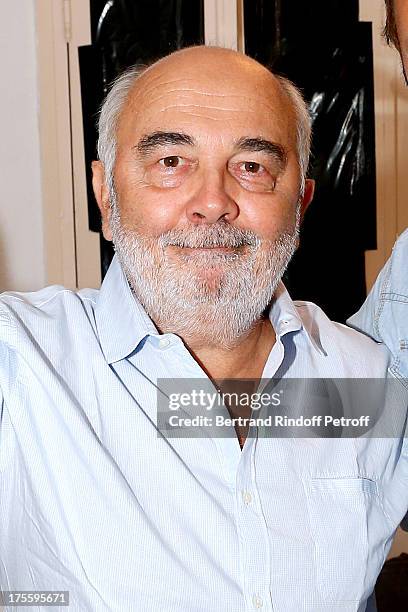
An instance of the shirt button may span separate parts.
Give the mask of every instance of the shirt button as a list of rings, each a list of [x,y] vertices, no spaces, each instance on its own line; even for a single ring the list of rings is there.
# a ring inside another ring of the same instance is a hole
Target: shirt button
[[[262,608],[263,604],[263,601],[261,597],[257,595],[254,595],[253,598],[253,606],[257,609],[258,609]]]
[[[244,504],[247,505],[251,504],[252,500],[252,496],[250,492],[246,491],[243,491],[242,496]]]
[[[161,348],[165,348],[169,346],[170,344],[170,340],[167,338],[161,338],[159,341],[159,347]]]

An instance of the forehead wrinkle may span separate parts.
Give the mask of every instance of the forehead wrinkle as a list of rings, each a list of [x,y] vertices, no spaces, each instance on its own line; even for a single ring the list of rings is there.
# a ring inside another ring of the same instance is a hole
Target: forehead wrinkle
[[[186,78],[180,79],[170,80],[160,83],[149,83],[140,88],[138,81],[135,85],[134,94],[139,88],[142,95],[149,95],[151,90],[157,90],[166,89],[166,93],[189,92],[195,92],[204,95],[214,95],[222,97],[232,97],[245,95],[243,90],[244,86],[253,92],[255,85],[254,83],[250,87],[250,83],[242,80],[232,80],[230,75],[226,75],[225,79],[222,80],[218,77],[212,75],[207,86],[207,92],[202,89],[203,85],[196,77],[191,79]],[[281,90],[279,84],[272,81],[268,86],[276,93],[280,96]],[[224,89],[226,85],[238,90],[236,94],[232,91],[225,93],[219,90]],[[215,82],[220,81],[219,87],[217,89]],[[261,86],[266,89],[264,85],[258,82],[256,85]]]
[[[174,109],[193,108],[197,108],[205,110],[215,110],[225,112],[235,112],[242,113],[242,109],[214,106],[199,104],[190,103],[186,104],[182,103],[176,103],[178,104],[169,105],[160,111],[158,112],[165,112],[168,110]],[[249,112],[246,108],[246,112]]]
[[[171,113],[176,107],[180,117],[188,117],[192,120],[209,120],[217,122],[223,122],[224,127],[230,118],[235,121],[237,114],[240,119],[240,123],[244,123],[246,128],[250,127],[248,122],[253,115],[257,120],[260,114],[259,109],[254,110],[245,107],[245,112],[241,109],[225,109],[217,107],[205,107],[201,105],[187,105],[181,106],[175,105],[171,105],[154,113],[154,117],[166,116],[168,110]],[[279,132],[272,137],[268,133],[269,123],[266,119],[263,126],[259,126],[258,120],[257,125],[252,127],[255,131],[256,135],[266,130],[264,139],[275,141],[285,137],[292,137],[288,135],[293,131],[289,122],[285,121],[286,117],[282,114],[274,129],[278,127]],[[176,121],[170,124],[175,126],[183,131],[185,129]],[[274,115],[276,120],[276,114],[268,108],[268,112]],[[166,124],[161,124],[161,129]]]
[[[273,101],[274,106],[283,104],[281,98],[276,98],[272,101],[270,97],[262,96],[255,97],[251,91],[252,95],[248,95],[248,93],[244,91],[236,93],[224,93],[220,94],[215,92],[204,92],[193,89],[189,90],[185,89],[181,90],[167,90],[161,93],[155,89],[155,95],[151,96],[146,92],[141,92],[141,96],[147,99],[148,104],[154,104],[159,103],[169,97],[176,102],[178,98],[183,99],[192,97],[191,94],[198,97],[215,98],[220,98],[223,100],[236,99],[254,102],[257,104],[262,104],[270,106]],[[130,106],[134,105],[136,101],[139,103],[139,96],[136,100],[132,100]]]
[[[271,105],[269,101],[265,99],[258,100],[256,101],[243,95],[237,97],[244,102],[244,106],[240,106],[228,107],[216,104],[212,105],[205,103],[182,100],[170,100],[154,113],[162,113],[168,110],[173,110],[189,108],[196,108],[206,110],[212,110],[239,113],[244,113],[262,117],[262,113],[275,118],[278,116],[279,120],[286,120],[286,115],[281,105]],[[153,107],[159,99],[155,99],[149,104],[149,108]],[[264,110],[260,110],[262,107]]]
[[[283,110],[282,105],[284,98],[281,87],[274,75],[268,72],[260,74],[249,70],[244,66],[231,66],[231,70],[226,71],[224,62],[216,72],[210,71],[204,66],[204,73],[191,74],[191,67],[188,74],[174,74],[174,67],[169,70],[168,66],[162,65],[160,70],[147,71],[136,82],[128,98],[126,105],[131,112],[136,107],[138,112],[152,104],[158,104],[167,97],[173,98],[175,105],[178,96],[182,98],[195,95],[224,101],[245,99],[246,103],[250,98],[256,105],[263,104],[276,113],[276,106]],[[262,92],[261,96],[258,92]]]
[[[267,116],[275,116],[279,115],[279,121],[284,120],[285,115],[280,104],[271,104],[270,100],[264,99],[252,100],[243,94],[236,94],[233,96],[224,95],[215,97],[211,94],[206,94],[203,102],[190,100],[188,94],[179,96],[179,101],[175,95],[169,95],[167,92],[150,100],[143,97],[133,100],[132,104],[127,106],[121,118],[124,122],[131,121],[133,116],[142,122],[150,120],[151,115],[156,116],[167,112],[178,111],[181,113],[185,113],[187,109],[197,110],[201,109],[204,115],[207,111],[219,112],[223,114],[228,113],[234,114],[234,117],[238,113],[255,116],[263,114]],[[225,106],[229,101],[232,105]],[[212,98],[213,104],[208,103]]]
[[[259,93],[252,88],[249,92],[247,83],[240,92],[236,83],[230,92],[203,91],[203,85],[195,79],[181,78],[169,79],[164,83],[158,82],[162,75],[156,75],[153,79],[151,74],[145,87],[140,87],[141,83],[133,90],[122,116],[124,127],[134,120],[148,130],[147,126],[152,124],[162,130],[167,131],[169,127],[184,130],[182,125],[177,125],[177,120],[159,126],[152,118],[161,117],[167,112],[170,114],[178,111],[181,117],[189,116],[193,119],[208,119],[217,123],[226,121],[226,113],[235,119],[238,114],[242,115],[243,121],[253,117],[257,120],[259,133],[259,122],[264,121],[266,129],[269,123],[269,118],[274,118],[274,123],[286,132],[292,132],[292,128],[288,113],[285,113],[285,101],[279,86],[269,80],[267,92]],[[179,83],[180,87],[173,86]],[[214,102],[209,104],[210,99]]]
[[[190,84],[193,84],[192,87],[194,89],[199,86],[203,79],[208,78],[208,82],[211,84],[218,80],[225,85],[225,77],[229,84],[236,83],[238,86],[242,84],[243,74],[238,78],[232,78],[231,73],[226,73],[224,78],[220,79],[221,72],[219,70],[217,74],[212,73],[210,74],[202,74],[199,78],[195,73],[191,78],[187,75],[179,76],[173,79],[168,77],[164,78],[160,75],[156,76],[153,80],[150,76],[144,86],[142,82],[144,80],[143,75],[136,81],[135,86],[142,85],[144,90],[148,90],[154,87],[170,87],[175,86],[178,88],[182,88],[186,86],[190,89]]]
[[[151,96],[155,99],[164,95],[172,94],[195,93],[206,96],[229,97],[236,97],[245,96],[250,90],[253,94],[254,89],[266,90],[267,88],[259,83],[248,83],[242,79],[233,81],[226,75],[224,79],[220,79],[219,75],[212,75],[211,79],[201,79],[197,77],[193,79],[181,79],[162,82],[143,81],[143,74],[134,84],[129,93],[127,100],[130,104],[134,99],[139,97],[148,98]],[[274,92],[279,93],[279,88],[273,86]]]
[[[207,83],[203,85],[203,79],[206,80],[206,75],[200,78],[195,75],[191,77],[186,76],[180,77],[163,79],[163,74],[151,75],[143,75],[135,84],[131,97],[139,97],[140,94],[144,97],[149,97],[152,91],[160,91],[160,98],[164,88],[165,94],[190,93],[195,93],[207,96],[215,96],[224,98],[245,96],[249,90],[253,93],[254,89],[261,88],[282,99],[281,87],[273,75],[269,72],[266,79],[264,74],[262,78],[257,75],[249,75],[251,78],[246,78],[248,75],[240,73],[239,78],[229,72],[222,77],[219,73],[207,75]],[[225,87],[230,87],[230,91],[226,93],[222,92]],[[202,87],[207,88],[205,92]],[[219,85],[217,89],[217,81]]]
[[[179,111],[179,117],[187,117],[191,120],[196,120],[200,121],[204,120],[208,120],[216,122],[221,122],[225,126],[228,120],[228,116],[226,117],[224,113],[218,112],[214,113],[214,109],[212,109],[205,109],[209,111],[207,113],[199,112],[194,112],[194,109],[189,110],[180,108]],[[155,114],[156,119],[161,115],[165,115],[166,109]],[[199,123],[193,125],[193,129],[197,128]],[[241,111],[238,110],[234,112],[241,114]],[[231,112],[229,109],[229,117],[231,117]],[[215,109],[215,110],[219,111],[221,109]],[[174,124],[178,125],[178,121]],[[198,107],[202,109],[204,107]]]
[[[157,99],[164,97],[169,94],[193,93],[204,96],[209,96],[225,98],[240,98],[245,97],[244,92],[240,93],[228,93],[230,94],[205,91],[202,91],[195,88],[184,88],[180,89],[166,90],[165,94],[161,94]]]

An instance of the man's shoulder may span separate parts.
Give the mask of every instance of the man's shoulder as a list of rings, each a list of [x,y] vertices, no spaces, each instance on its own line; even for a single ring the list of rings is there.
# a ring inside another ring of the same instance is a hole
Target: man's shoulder
[[[294,304],[305,328],[311,334],[318,335],[321,339],[336,338],[341,339],[346,343],[353,345],[357,345],[369,349],[380,346],[379,344],[364,334],[342,323],[336,322],[329,318],[322,308],[313,302],[296,300]]]
[[[396,248],[408,249],[408,228],[406,228],[400,235],[397,240],[395,244]]]
[[[60,285],[51,285],[37,291],[29,292],[25,292],[7,291],[0,294],[0,308],[21,313],[25,310],[32,312],[36,311],[41,312],[49,312],[60,309],[62,305],[67,305],[77,303],[95,303],[99,290],[95,289],[91,289],[73,290]]]
[[[358,312],[348,320],[348,324],[357,329],[386,344],[393,354],[396,360],[396,366],[407,375],[408,367],[405,346],[405,341],[408,336],[408,228],[400,236],[394,246],[391,256],[381,271],[366,300]]]
[[[394,246],[391,257],[390,272],[390,276],[388,286],[386,290],[388,289],[390,293],[395,293],[404,295],[408,298],[408,229],[406,229],[399,237]]]
[[[29,330],[32,334],[37,329],[61,326],[65,322],[73,321],[71,323],[79,324],[82,315],[89,319],[89,315],[93,311],[99,290],[91,289],[85,289],[77,291],[58,285],[53,285],[34,292],[18,292],[10,291],[0,294],[0,339],[4,340],[9,332],[24,329]]]
[[[343,324],[331,320],[319,306],[312,302],[296,300],[294,304],[302,321],[303,327],[311,339],[318,347],[322,353],[337,360],[348,361],[354,372],[354,376],[382,376],[390,360],[390,353],[385,346],[376,342],[371,338],[362,333]]]

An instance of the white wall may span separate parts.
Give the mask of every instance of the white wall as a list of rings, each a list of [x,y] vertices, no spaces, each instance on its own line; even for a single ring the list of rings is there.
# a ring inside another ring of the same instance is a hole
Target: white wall
[[[0,36],[0,65],[1,85],[0,108],[0,181],[0,290],[17,290],[26,291],[42,288],[45,279],[42,218],[40,151],[38,119],[38,97],[34,0],[14,0],[1,3]]]

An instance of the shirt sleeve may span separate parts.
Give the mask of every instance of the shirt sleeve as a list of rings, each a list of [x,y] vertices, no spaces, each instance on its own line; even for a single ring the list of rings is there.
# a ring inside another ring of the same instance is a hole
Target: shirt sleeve
[[[375,340],[379,342],[383,341],[379,327],[379,319],[381,312],[381,295],[385,292],[389,282],[391,267],[391,256],[378,276],[376,281],[360,310],[347,320],[347,325],[370,336]]]
[[[1,303],[0,305],[0,445],[4,434],[4,420],[6,405],[5,397],[7,396],[7,390],[10,385],[10,379],[13,369],[13,361],[11,358],[10,347],[8,341],[8,334],[10,333],[11,327],[10,320]]]
[[[4,412],[5,408],[3,388],[4,382],[4,378],[6,374],[8,358],[8,352],[4,344],[0,339],[0,444],[1,444],[3,425]]]
[[[401,339],[408,338],[407,334],[408,328],[406,324],[408,312],[408,229],[399,238],[394,246],[392,254],[379,275],[365,302],[358,312],[347,320],[348,325],[370,336],[375,340],[385,344],[395,357],[397,355],[400,372],[406,360],[406,356],[404,363],[401,357]],[[407,456],[407,435],[406,431],[403,441],[403,452],[405,448],[405,458],[401,458],[401,465],[403,482],[406,482]],[[408,532],[408,507],[407,512],[400,524],[401,529]],[[405,485],[402,491],[406,490]]]
[[[399,304],[408,304],[408,276],[407,272],[408,252],[408,228],[399,237],[395,244],[391,255],[378,277],[365,302],[358,312],[348,319],[347,324],[352,327],[369,335],[375,340],[384,342],[393,353],[397,350],[400,338],[405,338],[408,331],[406,312],[402,313]]]

